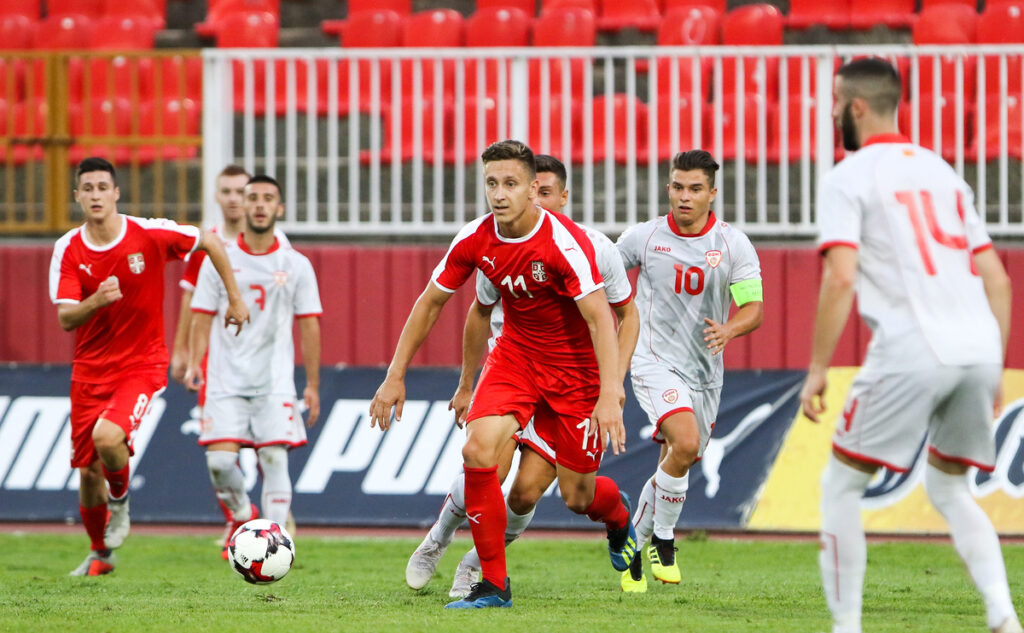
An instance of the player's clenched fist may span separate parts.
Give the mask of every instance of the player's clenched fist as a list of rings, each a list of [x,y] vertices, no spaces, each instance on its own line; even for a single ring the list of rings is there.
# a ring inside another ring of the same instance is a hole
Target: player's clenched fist
[[[235,325],[237,326],[236,335],[241,332],[242,324],[249,321],[249,310],[240,296],[236,298],[229,300],[229,304],[225,314],[225,328]]]
[[[98,298],[101,308],[120,300],[123,296],[119,284],[118,278],[112,275],[100,283],[95,294]]]

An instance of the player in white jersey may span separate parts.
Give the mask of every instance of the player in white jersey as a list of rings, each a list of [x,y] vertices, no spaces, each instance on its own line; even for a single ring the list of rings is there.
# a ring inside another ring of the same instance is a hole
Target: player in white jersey
[[[215,199],[221,212],[222,222],[209,230],[220,238],[225,246],[234,245],[245,227],[244,189],[251,176],[241,166],[228,165],[221,170],[216,179]],[[179,284],[182,290],[182,296],[171,358],[171,378],[179,382],[183,382],[189,359],[189,341],[192,319],[191,302],[202,264],[205,260],[205,253],[199,251],[186,258],[186,267]],[[229,509],[217,499],[225,518],[225,535],[217,542],[221,547],[222,558],[227,559],[228,553],[224,544],[232,532],[233,518]],[[256,459],[251,449],[245,448],[239,453],[240,461],[254,463]],[[291,245],[283,232],[275,228],[275,235],[283,247]],[[205,401],[205,389],[200,388],[198,395],[198,407],[202,407]],[[294,523],[289,515],[288,532],[294,536]]]
[[[521,452],[517,474],[506,499],[507,523],[505,530],[506,547],[526,529],[533,517],[536,504],[556,478],[556,453],[531,420],[515,439],[510,439],[500,457],[499,478],[503,482],[509,472],[517,445]],[[476,276],[476,298],[468,312],[464,329],[462,371],[459,384],[448,408],[455,410],[457,424],[462,428],[471,402],[476,371],[486,350],[492,350],[501,334],[504,319],[498,291],[484,275]],[[581,226],[594,246],[596,264],[604,280],[607,299],[618,319],[619,366],[620,382],[624,380],[638,331],[638,315],[632,299],[632,289],[616,247],[604,234],[588,227]],[[414,589],[422,588],[432,578],[440,559],[450,544],[456,531],[465,521],[464,474],[460,473],[453,481],[441,509],[438,520],[410,558],[406,571],[406,582]],[[535,156],[539,192],[534,200],[539,207],[562,210],[568,202],[567,175],[564,165],[553,156],[540,154]],[[478,580],[481,564],[475,547],[461,558],[448,596],[460,599],[468,594],[472,584]]]
[[[617,244],[626,269],[640,267],[636,302],[640,317],[640,335],[630,367],[634,393],[654,428],[653,439],[662,444],[658,469],[644,486],[633,519],[639,549],[652,538],[647,554],[655,577],[665,583],[680,583],[680,571],[675,561],[674,530],[687,493],[689,468],[701,457],[716,420],[723,377],[722,350],[731,339],[747,334],[761,325],[763,312],[759,258],[748,238],[737,229],[717,219],[711,209],[716,193],[714,181],[718,165],[707,151],[693,150],[676,154],[671,165],[667,189],[671,213],[631,228],[621,235]],[[647,591],[640,555],[620,578],[622,590],[632,592]],[[733,318],[728,317],[732,301],[739,307]]]
[[[320,301],[315,274],[308,259],[287,245],[283,247],[274,233],[274,224],[283,211],[279,183],[267,176],[254,176],[245,187],[246,229],[227,252],[251,307],[251,323],[243,337],[211,335],[210,320],[223,310],[223,290],[211,273],[209,264],[203,264],[192,302],[193,317],[190,360],[185,386],[196,391],[205,381],[206,391],[199,443],[206,446],[208,469],[217,496],[231,511],[235,527],[259,515],[249,499],[236,455],[242,446],[255,447],[263,480],[262,506],[265,517],[284,525],[289,513],[292,491],[288,470],[287,449],[306,444],[306,435],[296,398],[292,331],[293,319],[298,318],[306,377],[303,401],[309,412],[307,426],[313,426],[319,415]],[[205,373],[201,363],[209,345],[209,356]]]
[[[930,500],[948,522],[955,546],[984,598],[989,628],[1000,633],[1022,631],[1011,599],[996,531],[969,491],[966,472],[969,465],[991,472],[996,454],[989,421],[995,409],[1010,320],[1010,282],[984,229],[968,186],[939,156],[899,135],[895,124],[901,84],[897,71],[885,60],[866,57],[841,66],[835,81],[833,114],[847,150],[856,151],[823,178],[817,205],[824,265],[809,374],[801,395],[803,413],[817,423],[825,409],[826,371],[856,295],[861,315],[874,332],[865,362],[853,384],[834,437],[832,454],[822,476],[820,568],[835,633],[859,633],[866,550],[859,500],[880,465],[904,473],[912,466],[923,440],[929,445],[924,487]]]

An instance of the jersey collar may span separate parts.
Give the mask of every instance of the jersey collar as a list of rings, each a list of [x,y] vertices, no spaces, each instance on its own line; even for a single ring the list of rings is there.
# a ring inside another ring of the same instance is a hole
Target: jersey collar
[[[862,148],[872,144],[895,143],[907,144],[912,142],[909,138],[899,133],[887,133],[885,134],[879,134],[871,137],[862,143]]]
[[[103,252],[108,251],[120,244],[127,232],[128,224],[127,216],[118,212],[117,216],[121,221],[121,227],[117,237],[109,243],[102,245],[96,245],[89,241],[86,228],[87,224],[83,224],[80,232],[81,238],[85,246],[90,250],[96,252]]]
[[[277,250],[280,246],[279,241],[276,235],[274,236],[274,240],[270,248],[265,253],[255,253],[250,249],[244,240],[244,233],[240,233],[237,238],[237,244],[244,253],[256,256],[261,256],[270,254]]]
[[[716,218],[714,212],[710,210],[707,221],[704,227],[699,233],[691,234],[683,233],[678,226],[671,211],[668,214],[668,225],[670,229],[675,235],[686,238],[691,238],[703,236],[709,232],[716,222]]]

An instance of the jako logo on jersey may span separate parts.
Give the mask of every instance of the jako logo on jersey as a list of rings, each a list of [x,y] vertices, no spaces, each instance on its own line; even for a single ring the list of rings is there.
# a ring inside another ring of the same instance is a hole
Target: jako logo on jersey
[[[711,268],[717,268],[721,262],[722,254],[720,250],[713,250],[706,252],[705,257],[706,261]]]
[[[488,264],[491,265],[493,271],[495,268],[495,259],[497,258],[491,258],[486,256],[482,256],[481,258],[483,262]]]
[[[675,389],[670,389],[663,392],[662,397],[664,401],[670,404],[674,404],[678,398],[678,391]]]
[[[531,269],[533,278],[539,283],[546,282],[548,278],[545,271],[543,261],[531,261]]]
[[[275,285],[280,286],[285,286],[287,282],[288,278],[288,272],[284,271],[275,271],[273,274],[273,280]]]
[[[671,247],[667,246],[655,245],[654,250],[654,252],[663,252],[670,253],[671,251]]]
[[[135,274],[141,274],[145,268],[145,264],[143,254],[140,252],[129,254],[127,257],[129,267],[131,272]]]

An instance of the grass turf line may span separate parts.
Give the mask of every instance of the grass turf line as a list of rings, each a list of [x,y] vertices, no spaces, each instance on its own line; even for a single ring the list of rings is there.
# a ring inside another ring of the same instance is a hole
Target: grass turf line
[[[116,572],[102,578],[70,578],[65,575],[83,559],[88,544],[83,536],[10,534],[0,553],[0,631],[41,633],[174,631],[222,633],[241,632],[324,633],[338,631],[535,633],[553,631],[597,633],[630,631],[685,632],[759,632],[827,631],[830,624],[820,587],[816,543],[756,541],[677,541],[683,580],[678,586],[660,584],[647,572],[650,589],[645,595],[622,594],[607,558],[604,540],[521,540],[508,549],[515,606],[511,609],[464,612],[443,611],[455,566],[471,542],[458,539],[447,552],[434,579],[422,591],[412,592],[404,583],[404,565],[418,542],[410,539],[298,538],[296,566],[284,580],[269,586],[251,586],[233,573],[209,537],[132,536],[121,551]],[[951,546],[941,543],[870,544],[863,627],[870,632],[984,632],[983,604]],[[1004,546],[1012,591],[1019,597],[1024,580],[1024,545]]]

